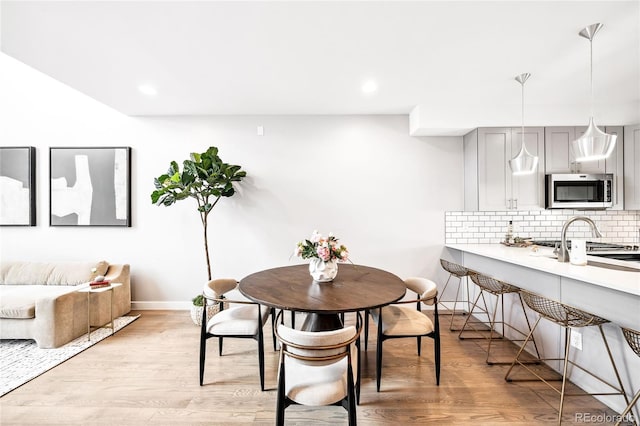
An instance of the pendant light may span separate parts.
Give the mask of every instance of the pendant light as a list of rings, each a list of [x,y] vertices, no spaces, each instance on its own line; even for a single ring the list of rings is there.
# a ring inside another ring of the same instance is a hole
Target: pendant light
[[[590,69],[591,115],[588,127],[585,133],[577,139],[571,142],[571,144],[576,162],[582,162],[599,160],[607,158],[612,152],[616,143],[617,136],[605,133],[597,127],[594,120],[593,91],[593,39],[596,33],[602,28],[603,24],[597,23],[585,28],[579,32],[579,36],[583,37],[589,40],[590,44]]]
[[[521,144],[521,148],[518,154],[512,159],[509,162],[513,175],[523,175],[535,173],[538,163],[538,157],[531,154],[527,151],[525,143],[524,122],[524,84],[531,75],[528,73],[517,75],[514,79],[522,85],[522,115]]]

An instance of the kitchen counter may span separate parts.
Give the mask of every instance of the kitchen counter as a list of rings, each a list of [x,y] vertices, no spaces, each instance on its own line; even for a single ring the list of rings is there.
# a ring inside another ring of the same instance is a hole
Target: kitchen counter
[[[587,260],[595,262],[626,267],[639,270],[637,272],[624,271],[589,265],[581,266],[560,262],[555,259],[552,248],[542,247],[535,253],[531,248],[511,247],[500,244],[446,244],[448,248],[491,258],[548,273],[592,284],[633,295],[640,296],[640,263],[610,259],[588,255]]]
[[[447,244],[448,256],[465,266],[478,272],[503,280],[520,288],[569,305],[609,320],[603,328],[623,376],[623,381],[630,381],[624,386],[636,390],[640,385],[634,372],[640,370],[640,358],[635,356],[624,340],[620,327],[640,330],[640,272],[624,271],[593,266],[581,266],[558,262],[553,256],[553,248],[541,247],[535,254],[531,248],[508,247],[501,244]],[[601,372],[606,380],[612,383],[617,379],[611,369],[603,366],[603,361],[608,358],[598,327],[582,327],[572,332],[580,334],[581,344],[580,365],[588,370]],[[564,351],[564,332],[558,325],[550,321],[542,321],[536,329],[536,342],[543,358],[562,358]],[[525,324],[516,296],[505,295],[505,316],[509,315],[509,322],[524,328]],[[602,383],[578,369],[574,369],[568,378],[576,385],[586,390],[602,389]],[[625,405],[619,396],[602,395],[597,398],[619,413]],[[587,260],[639,269],[640,264],[628,261],[611,260],[588,255]],[[560,365],[553,362],[548,365],[560,372]],[[470,285],[471,293],[477,293],[476,285]],[[520,336],[505,336],[513,339]]]
[[[553,257],[553,248],[540,247],[537,253],[530,248],[508,247],[501,244],[447,244],[446,248],[459,252],[453,257],[461,257],[464,266],[510,283],[518,287],[603,317],[616,324],[640,331],[640,272],[618,270],[588,265],[582,266],[559,262]],[[591,256],[587,256],[587,260],[636,269],[640,269],[636,262],[623,261]]]

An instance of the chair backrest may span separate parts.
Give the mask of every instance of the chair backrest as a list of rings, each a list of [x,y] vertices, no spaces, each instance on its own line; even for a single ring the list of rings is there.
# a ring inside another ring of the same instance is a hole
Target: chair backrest
[[[234,279],[221,278],[223,279],[214,279],[205,284],[203,291],[204,295],[207,297],[215,299],[234,289],[238,286],[238,282]]]
[[[512,293],[516,293],[520,290],[519,288],[503,281],[497,279],[483,274],[478,273],[476,274],[470,274],[472,281],[482,288],[494,294]]]
[[[425,304],[432,305],[435,303],[435,296],[437,296],[437,286],[435,282],[426,278],[418,277],[410,277],[405,279],[405,284],[408,289],[418,294],[420,299],[422,299]]]
[[[448,261],[444,259],[440,259],[441,266],[448,272],[458,277],[462,277],[468,275],[470,271],[469,269],[462,266],[458,264]]]
[[[276,334],[282,345],[283,351],[288,355],[298,359],[303,363],[308,364],[323,364],[332,362],[347,355],[349,345],[357,339],[359,333],[354,326],[349,326],[338,330],[315,332],[311,332],[292,329],[283,324],[278,324]]]
[[[580,327],[600,325],[609,322],[608,320],[589,313],[565,304],[553,300],[525,290],[520,291],[523,300],[531,309],[537,312],[544,317],[565,327]]]
[[[640,356],[640,332],[638,331],[626,328],[622,328],[623,334],[629,345],[636,354],[636,355]]]
[[[297,359],[302,363],[307,364],[330,364],[350,354],[349,348],[351,345],[351,352],[352,364],[356,372],[357,356],[356,358],[357,348],[353,344],[358,338],[362,330],[362,322],[360,314],[357,315],[357,322],[356,326],[350,326],[336,330],[314,332],[298,330],[289,327],[283,324],[279,321],[282,311],[281,311],[275,321],[277,325],[275,332],[276,336],[281,343],[282,353]]]

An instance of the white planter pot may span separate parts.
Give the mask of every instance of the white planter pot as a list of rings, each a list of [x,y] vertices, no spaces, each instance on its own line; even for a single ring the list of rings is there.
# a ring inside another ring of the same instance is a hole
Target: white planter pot
[[[203,306],[191,305],[191,317],[193,321],[196,325],[201,326],[202,318]],[[219,310],[219,304],[213,305],[207,305],[207,323]]]

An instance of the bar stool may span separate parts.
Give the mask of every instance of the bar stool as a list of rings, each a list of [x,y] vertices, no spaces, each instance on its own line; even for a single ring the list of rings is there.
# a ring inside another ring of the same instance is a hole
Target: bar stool
[[[518,339],[509,339],[513,342],[526,342],[525,337],[528,341],[531,334],[531,340],[536,356],[536,360],[530,361],[522,361],[529,363],[539,363],[540,354],[534,338],[533,338],[531,326],[524,305],[519,288],[513,285],[486,275],[478,273],[474,273],[470,275],[471,279],[479,288],[479,292],[474,301],[470,310],[470,314],[467,318],[458,336],[461,340],[468,339],[474,339],[481,338],[488,339],[488,343],[486,363],[490,365],[497,364],[511,364],[513,360],[505,361],[494,361],[490,359],[491,349],[493,340],[498,339],[503,339],[505,336],[505,326],[522,336],[524,338]],[[504,320],[504,294],[513,294],[517,295],[527,326],[527,330],[523,331]],[[474,328],[474,324],[481,324],[486,326],[487,322],[479,320],[470,320],[477,307],[483,315],[484,313],[487,317],[489,329],[478,329]],[[487,303],[485,297],[485,292],[495,296],[495,303],[492,312],[487,308]],[[481,336],[467,337],[462,334],[470,331],[475,333],[480,332],[489,332],[489,336]],[[499,321],[496,320],[499,303],[500,305],[501,316]],[[496,324],[501,326],[500,335],[496,337]],[[484,305],[484,309],[477,304],[481,298]],[[472,330],[467,330],[468,325]]]
[[[627,342],[636,355],[640,356],[640,331],[638,331],[626,328],[622,328],[623,334]],[[624,419],[627,414],[631,413],[632,408],[637,402],[640,397],[640,390],[634,395],[631,401],[625,409],[621,414],[619,419],[615,425],[615,426],[619,426]]]
[[[616,366],[611,353],[606,337],[602,328],[602,324],[609,322],[608,320],[567,305],[521,289],[522,297],[527,305],[539,315],[529,336],[520,349],[505,376],[505,380],[509,382],[522,381],[508,378],[515,365],[520,365],[555,391],[560,394],[560,403],[558,413],[558,425],[561,425],[564,400],[565,396],[584,396],[585,393],[575,394],[569,394],[565,392],[566,386],[568,365],[570,364],[580,369],[616,391],[607,393],[586,393],[588,395],[622,395],[629,405],[629,401],[626,395]],[[562,382],[560,390],[526,365],[519,358],[528,340],[532,336],[542,317],[563,327],[565,332],[564,353],[564,358],[552,358],[540,359],[540,361],[563,361]],[[618,382],[619,388],[587,370],[570,359],[571,328],[594,326],[598,327]]]
[[[440,259],[441,266],[445,271],[449,272],[449,276],[442,290],[439,294],[444,295],[450,280],[453,276],[458,279],[458,284],[456,290],[456,295],[454,300],[439,300],[438,303],[442,306],[443,310],[440,310],[440,315],[451,315],[451,319],[449,327],[450,331],[458,331],[461,329],[454,329],[453,324],[454,316],[457,314],[462,315],[466,315],[467,311],[456,312],[457,305],[460,300],[460,291],[462,284],[462,279],[468,277],[474,271],[455,263],[448,261],[444,259]],[[469,292],[468,281],[466,282],[467,304],[467,308],[469,308],[469,299],[470,301]],[[450,308],[443,303],[454,302],[453,309]]]

